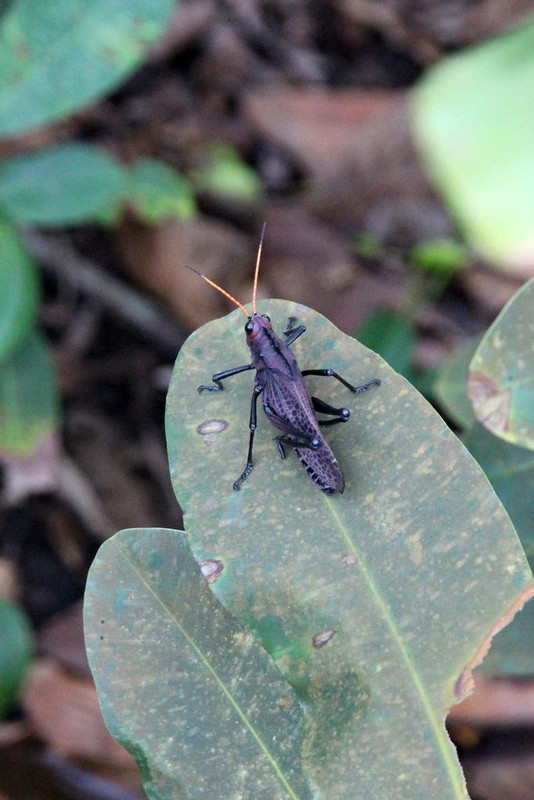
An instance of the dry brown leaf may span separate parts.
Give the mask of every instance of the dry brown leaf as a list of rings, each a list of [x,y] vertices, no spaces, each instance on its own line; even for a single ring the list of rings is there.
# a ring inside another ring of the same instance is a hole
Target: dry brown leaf
[[[384,91],[314,89],[310,90],[279,88],[265,91],[257,91],[245,98],[244,112],[251,125],[262,136],[288,151],[311,176],[330,174],[341,167],[352,152],[355,131],[361,123],[367,121],[391,103],[396,94]]]
[[[481,305],[493,316],[498,313],[524,282],[524,277],[511,274],[509,270],[505,272],[493,270],[489,267],[479,265],[458,274],[458,282],[474,303]]]
[[[43,493],[54,491],[57,487],[60,451],[60,443],[58,437],[55,433],[48,433],[40,440],[32,453],[27,456],[2,455],[2,461],[5,466],[5,485],[3,489],[4,498],[7,503],[14,504],[33,494]]]
[[[83,616],[82,603],[78,602],[47,622],[38,632],[38,648],[40,653],[52,659],[77,674],[89,676],[90,672],[86,654],[83,629]]]
[[[131,766],[136,769],[132,756],[112,738],[104,723],[98,702],[96,688],[89,678],[73,677],[50,659],[38,659],[30,668],[23,690],[22,703],[29,722],[39,737],[45,741],[52,751],[66,758],[81,759],[121,769]]]
[[[233,306],[184,266],[188,265],[204,273],[238,297],[242,297],[241,288],[243,284],[250,286],[249,277],[253,272],[255,251],[245,236],[228,225],[203,218],[199,218],[188,222],[149,226],[130,220],[123,222],[116,235],[117,247],[124,270],[141,286],[165,302],[177,316],[184,327],[190,331],[211,319],[221,316]]]
[[[470,725],[484,727],[507,726],[534,726],[534,680],[529,680],[489,676],[479,671],[475,674],[474,685],[474,691],[451,710],[448,719],[452,725]]]
[[[379,304],[395,308],[402,300],[403,277],[396,274],[386,281],[358,267],[345,238],[330,226],[314,218],[301,206],[294,203],[279,202],[271,204],[266,210],[267,232],[263,258],[263,270],[264,290],[272,297],[294,300],[317,310],[346,332],[354,332]]]
[[[421,0],[383,0],[379,4],[374,0],[337,0],[336,5],[351,20],[379,31],[399,49],[410,54],[421,63],[425,64],[435,60],[448,48],[472,43],[489,37],[517,23],[525,15],[532,11],[532,0],[509,0],[505,3],[500,0],[480,0],[474,3],[455,0],[443,0],[438,4]]]
[[[0,559],[0,598],[15,603],[20,599],[22,589],[21,584],[19,570],[16,563],[12,560],[2,556]]]

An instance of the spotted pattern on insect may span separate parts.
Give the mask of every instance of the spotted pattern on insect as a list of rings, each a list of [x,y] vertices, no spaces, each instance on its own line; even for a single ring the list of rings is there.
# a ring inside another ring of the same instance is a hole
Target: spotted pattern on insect
[[[197,273],[241,309],[247,319],[245,326],[246,341],[251,353],[251,363],[217,373],[212,376],[212,384],[199,386],[198,391],[223,391],[222,380],[248,370],[256,370],[250,410],[248,455],[245,468],[232,487],[239,489],[253,468],[252,450],[257,421],[257,399],[261,393],[264,411],[271,424],[282,433],[274,438],[281,457],[285,458],[284,444],[292,448],[311,479],[325,494],[342,493],[345,487],[344,476],[332,450],[323,435],[320,427],[347,422],[350,416],[348,408],[336,408],[310,394],[303,378],[307,375],[333,377],[354,393],[360,393],[381,382],[376,378],[360,386],[354,386],[331,369],[312,369],[301,372],[290,345],[307,330],[304,325],[296,325],[297,319],[290,318],[283,340],[273,331],[269,315],[256,313],[256,295],[261,251],[265,228],[264,224],[262,231],[255,270],[251,316],[243,305],[230,294],[201,273]],[[328,415],[330,419],[319,421],[316,412]]]

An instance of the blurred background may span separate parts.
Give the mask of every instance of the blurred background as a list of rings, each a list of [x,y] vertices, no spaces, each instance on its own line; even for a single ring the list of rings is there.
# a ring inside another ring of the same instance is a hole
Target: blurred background
[[[136,765],[105,730],[84,651],[81,605],[87,570],[100,544],[120,528],[143,526],[181,528],[181,513],[171,489],[164,437],[165,396],[175,355],[189,332],[232,307],[183,265],[203,271],[245,303],[250,300],[253,270],[262,222],[267,222],[258,295],[296,300],[310,306],[378,352],[421,391],[468,442],[474,419],[465,390],[467,366],[479,338],[513,294],[534,272],[534,2],[530,0],[320,0],[104,0],[39,3],[34,0],[2,0],[0,7],[0,708],[0,799],[135,798],[141,793]],[[449,727],[461,753],[471,796],[479,800],[530,800],[534,795],[533,627],[528,618],[518,636],[518,662],[495,658],[491,672],[479,677],[476,694],[452,713]],[[533,506],[507,507],[520,533],[532,534]],[[522,496],[534,497],[534,465],[531,457],[521,466]],[[473,444],[483,466],[492,444]]]

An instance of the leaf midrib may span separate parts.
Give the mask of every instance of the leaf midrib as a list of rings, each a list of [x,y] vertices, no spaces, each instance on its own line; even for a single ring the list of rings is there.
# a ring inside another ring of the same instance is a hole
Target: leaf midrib
[[[325,496],[325,501],[328,509],[337,526],[342,537],[357,561],[358,566],[365,581],[391,634],[393,640],[402,660],[406,666],[406,670],[415,687],[422,707],[428,719],[430,727],[447,770],[455,797],[459,800],[465,800],[465,793],[463,784],[459,776],[457,766],[451,754],[450,745],[443,723],[436,716],[420,675],[414,662],[403,642],[401,634],[392,615],[381,594],[365,561],[348,531],[337,512],[331,499]]]
[[[276,758],[271,753],[269,749],[254,726],[249,720],[245,712],[234,698],[231,692],[210,662],[203,650],[197,645],[168,605],[158,596],[130,556],[126,548],[123,549],[126,561],[134,573],[140,580],[143,586],[173,622],[181,634],[186,640],[216,683],[233,709],[239,717],[248,731],[271,766],[276,775],[292,800],[299,800],[299,796],[295,793],[277,762]]]

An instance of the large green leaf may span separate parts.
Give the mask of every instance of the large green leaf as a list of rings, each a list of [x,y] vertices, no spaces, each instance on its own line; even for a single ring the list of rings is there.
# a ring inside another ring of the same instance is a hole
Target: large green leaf
[[[358,331],[356,335],[359,342],[369,348],[378,353],[397,371],[406,376],[409,372],[416,345],[415,330],[415,325],[405,317],[396,312],[385,310],[377,310]]]
[[[256,172],[245,163],[237,151],[229,145],[221,143],[210,143],[198,149],[197,156],[203,163],[201,167],[189,173],[189,177],[197,190],[218,196],[250,202],[259,201],[263,195],[263,188],[261,180]]]
[[[430,172],[468,235],[477,248],[490,259],[511,264],[531,264],[534,245],[534,184],[531,178],[534,168],[531,132],[534,128],[534,22],[529,22],[486,43],[440,61],[436,67],[428,71],[415,92],[413,105],[415,130]]]
[[[16,702],[18,693],[24,677],[26,668],[30,659],[33,647],[33,639],[29,622],[24,613],[20,608],[0,597],[0,718],[1,720]]]
[[[0,372],[0,456],[19,457],[27,457],[35,451],[41,441],[55,432],[58,424],[59,411],[55,373],[47,345],[38,331],[33,331],[17,349],[3,362]]]
[[[484,336],[471,361],[468,378],[468,393],[474,407],[477,418],[496,435],[510,442],[534,449],[534,278],[519,290],[506,305]]]
[[[138,66],[150,45],[161,35],[176,4],[175,0],[74,0],[55,0],[51,2],[36,2],[32,0],[15,0],[1,19],[0,32],[0,136],[13,135],[32,127],[59,119],[92,102],[118,85]]]
[[[159,529],[122,531],[102,546],[89,574],[85,600],[85,625],[87,649],[107,724],[114,736],[133,752],[142,767],[146,792],[152,799],[267,800],[311,800],[312,795],[299,765],[304,720],[298,699],[253,636],[216,601],[191,554],[183,532]]]
[[[190,219],[196,215],[196,205],[191,185],[182,175],[164,163],[149,159],[142,159],[135,162],[131,167],[128,178],[128,200],[140,218],[150,223],[155,223],[174,218],[182,220]]]
[[[467,394],[467,385],[468,369],[475,351],[478,346],[480,340],[477,336],[475,340],[469,342],[456,351],[441,367],[432,388],[432,393],[439,405],[440,410],[457,425],[461,428],[469,429],[475,421],[473,406]]]
[[[332,379],[309,378],[313,393],[335,405],[349,404],[354,412],[350,422],[326,431],[347,478],[345,494],[328,497],[319,491],[291,455],[282,463],[272,440],[274,431],[260,414],[254,469],[239,493],[231,485],[245,464],[252,379],[249,373],[232,378],[223,392],[198,395],[195,388],[218,370],[249,362],[239,310],[194,332],[179,354],[168,397],[167,426],[171,472],[196,559],[217,559],[223,570],[212,588],[231,612],[254,628],[284,674],[307,702],[311,719],[305,751],[305,765],[321,796],[330,800],[353,800],[354,796],[394,800],[467,797],[462,774],[443,724],[447,710],[462,694],[471,661],[496,620],[531,583],[531,575],[513,527],[482,471],[428,403],[380,359],[313,311],[294,303],[273,300],[260,303],[261,312],[270,313],[276,330],[282,330],[289,315],[296,315],[309,329],[293,346],[302,368],[331,366],[356,384],[379,376],[383,385],[355,398]]]
[[[518,533],[531,567],[534,567],[534,451],[511,444],[492,434],[481,425],[476,423],[463,441],[485,472],[506,509]],[[501,674],[534,675],[534,601],[530,600],[509,625],[498,634],[490,651],[482,666],[485,671]]]
[[[126,194],[126,172],[116,160],[98,148],[88,144],[68,143],[46,150],[13,158],[0,164],[0,214],[17,223],[54,226],[74,224],[101,218],[118,210]]]
[[[36,313],[39,297],[39,286],[35,267],[26,252],[16,230],[8,223],[0,219],[0,252],[1,256],[0,277],[0,364],[22,341],[29,333]]]

